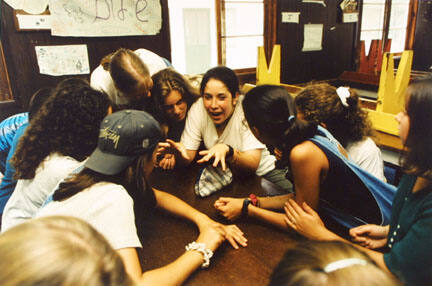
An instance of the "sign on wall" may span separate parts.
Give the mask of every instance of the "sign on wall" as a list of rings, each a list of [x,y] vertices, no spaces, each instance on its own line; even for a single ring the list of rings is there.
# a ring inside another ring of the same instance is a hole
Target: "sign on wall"
[[[162,24],[161,6],[159,0],[56,0],[50,1],[49,8],[52,16],[51,23],[52,35],[61,36],[88,36],[92,37],[115,36],[148,35],[154,35],[160,32]]]

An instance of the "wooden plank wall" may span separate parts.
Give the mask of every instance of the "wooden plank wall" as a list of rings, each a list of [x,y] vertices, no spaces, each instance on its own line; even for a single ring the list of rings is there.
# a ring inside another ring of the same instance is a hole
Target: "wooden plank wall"
[[[282,52],[281,59],[282,63],[281,82],[289,84],[307,82],[313,80],[323,80],[337,78],[344,70],[353,70],[355,59],[355,53],[357,34],[357,23],[342,23],[341,16],[340,1],[323,1],[327,6],[313,3],[302,3],[302,1],[294,1],[278,0],[278,14],[277,43],[282,45]],[[303,28],[304,24],[324,24],[323,39],[323,51],[302,52],[304,33]],[[299,24],[291,23],[281,23],[281,12],[300,12],[300,20]]]
[[[84,37],[57,37],[51,36],[50,31],[17,31],[15,27],[13,9],[1,0],[1,32],[0,36],[4,51],[4,56],[9,77],[14,104],[8,101],[6,109],[6,102],[0,102],[0,121],[17,110],[25,109],[29,99],[34,92],[40,88],[54,85],[66,77],[57,77],[39,74],[35,50],[35,46],[52,45],[87,44],[89,57],[90,69],[92,70],[97,67],[102,57],[121,47],[132,49],[145,48],[150,50],[170,60],[171,56],[167,0],[161,0],[163,22],[161,31],[158,35],[152,36],[103,37],[96,37],[92,38]],[[89,80],[89,75],[80,76]]]

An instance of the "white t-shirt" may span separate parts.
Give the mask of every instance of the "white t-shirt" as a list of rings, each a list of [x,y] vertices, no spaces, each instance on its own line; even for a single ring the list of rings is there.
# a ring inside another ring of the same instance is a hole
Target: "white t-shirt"
[[[275,168],[275,157],[270,154],[265,145],[258,141],[249,128],[245,120],[241,102],[243,98],[241,95],[235,107],[233,114],[220,137],[218,136],[215,124],[205,109],[202,98],[199,98],[191,107],[188,113],[181,141],[187,150],[198,150],[202,140],[208,149],[219,143],[227,144],[240,151],[245,151],[257,149],[262,150],[260,163],[255,173],[260,176],[264,175]]]
[[[362,168],[370,173],[374,175],[381,180],[386,181],[384,174],[384,168],[383,161],[380,149],[376,145],[374,141],[369,137],[361,141],[354,143],[348,145],[346,149],[351,159]]]
[[[100,182],[86,189],[63,201],[52,201],[38,211],[36,217],[59,215],[73,216],[82,219],[90,224],[104,236],[114,249],[118,249],[130,247],[134,248],[141,247],[141,244],[137,234],[133,205],[133,200],[121,185],[105,182]]]
[[[90,77],[90,83],[91,87],[95,89],[106,93],[111,101],[115,105],[125,105],[129,103],[128,98],[119,91],[116,88],[109,72],[110,71],[105,70],[102,65],[99,65],[92,73]],[[159,71],[168,67],[166,62],[158,55],[148,50],[144,49],[139,49],[134,51],[142,60],[148,68],[151,75]]]
[[[2,218],[2,232],[33,217],[55,187],[69,174],[75,169],[83,164],[85,162],[80,162],[71,157],[61,155],[57,153],[53,153],[46,157],[40,164],[36,170],[34,179],[22,179],[18,180],[15,189],[5,207]]]

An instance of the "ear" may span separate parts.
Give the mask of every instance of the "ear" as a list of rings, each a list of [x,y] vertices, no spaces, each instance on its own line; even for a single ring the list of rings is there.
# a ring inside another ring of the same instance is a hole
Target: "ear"
[[[327,125],[325,123],[321,123],[318,125],[320,125],[326,129],[327,129]]]
[[[233,98],[233,105],[235,106],[237,103],[238,99],[240,95],[238,92],[237,92]]]

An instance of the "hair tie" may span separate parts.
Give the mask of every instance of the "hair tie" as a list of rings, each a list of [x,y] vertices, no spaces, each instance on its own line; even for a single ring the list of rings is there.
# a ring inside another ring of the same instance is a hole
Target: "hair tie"
[[[350,95],[349,89],[350,88],[341,86],[336,89],[337,94],[339,97],[343,106],[348,107],[347,98],[351,96]]]
[[[290,115],[288,118],[288,123],[292,124],[291,123],[294,119],[295,121],[295,116],[294,115]]]
[[[361,265],[363,266],[368,264],[368,262],[366,260],[357,258],[350,258],[348,259],[344,259],[333,262],[326,265],[323,269],[324,272],[329,273],[341,269],[355,265]]]

